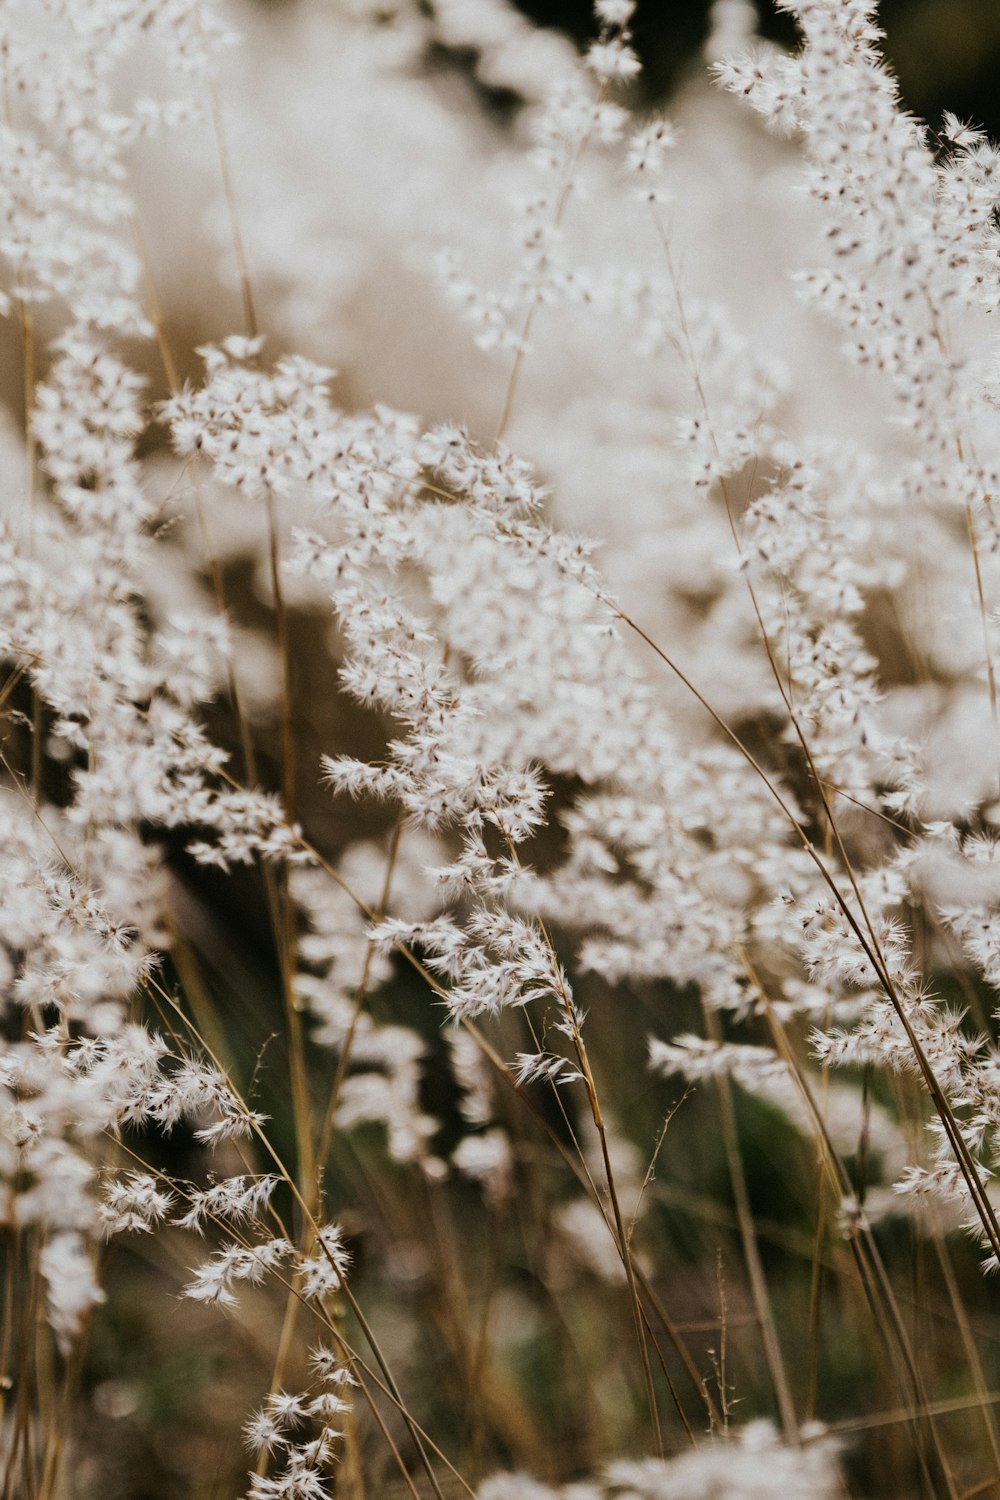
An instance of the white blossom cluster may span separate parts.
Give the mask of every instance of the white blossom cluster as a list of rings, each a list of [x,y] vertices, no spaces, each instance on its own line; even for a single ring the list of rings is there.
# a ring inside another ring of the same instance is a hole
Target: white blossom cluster
[[[428,1448],[353,1297],[343,1208],[313,1151],[376,1124],[394,1166],[477,1197],[494,1231],[515,1205],[524,1155],[503,1103],[557,1111],[578,1154],[573,1186],[546,1211],[568,1264],[632,1300],[640,1349],[654,1254],[640,1157],[606,1104],[587,1019],[596,1004],[645,1033],[651,1073],[702,1087],[732,1079],[814,1141],[859,1245],[882,1214],[910,1212],[921,1230],[963,1220],[999,1265],[1000,1069],[990,1031],[1000,974],[1000,885],[996,879],[1000,724],[995,664],[1000,582],[998,370],[987,317],[998,307],[1000,152],[950,115],[938,143],[902,110],[865,0],[795,0],[800,50],[751,45],[748,7],[721,0],[710,43],[719,82],[783,137],[754,193],[805,183],[811,205],[790,207],[798,298],[782,278],[763,325],[710,281],[721,225],[689,185],[706,170],[684,132],[735,133],[733,101],[693,99],[683,121],[632,117],[628,90],[639,71],[629,0],[596,0],[595,39],[580,61],[498,0],[367,7],[335,18],[306,3],[294,27],[345,43],[336,68],[360,73],[387,124],[372,153],[389,170],[396,107],[413,110],[411,164],[438,143],[473,195],[467,225],[433,172],[413,172],[403,200],[354,182],[336,256],[311,222],[289,261],[278,238],[287,175],[266,151],[240,227],[217,88],[229,14],[204,1],[49,0],[2,7],[1,304],[22,362],[23,429],[1,434],[9,478],[0,523],[1,776],[0,1223],[31,1251],[59,1354],[72,1359],[105,1296],[98,1265],[110,1236],[197,1233],[212,1246],[183,1289],[189,1300],[233,1312],[261,1287],[320,1322],[325,1340],[300,1391],[274,1383],[246,1428],[250,1499],[319,1500],[349,1449],[360,1364],[340,1330],[348,1306],[366,1334],[395,1423],[430,1474]],[[281,1162],[255,1086],[241,1090],[185,993],[184,859],[219,880],[239,864],[259,869],[281,973],[298,1163]],[[247,325],[201,342],[199,376],[180,382],[143,237],[135,152],[182,128],[215,140]],[[671,1459],[632,1460],[562,1489],[516,1475],[486,1481],[481,1500],[840,1493],[834,1443],[787,1420],[781,1441],[766,1423]],[[332,747],[309,770],[328,788],[340,855],[329,859],[295,803],[290,609],[328,622],[331,696],[373,725],[379,753]],[[383,354],[365,349],[363,276],[373,247],[426,300],[437,266],[444,364],[471,321],[475,391],[419,394],[421,358],[394,351],[385,402],[356,398]],[[228,619],[222,565],[250,557],[256,592],[276,626],[282,749],[279,792],[256,773],[249,632]],[[419,77],[432,49],[469,55],[473,84],[513,94],[519,115],[478,188],[483,143]],[[187,1132],[200,1156],[197,1183],[141,1165],[141,1139]],[[918,1129],[869,1096],[872,1071],[923,1091]],[[392,1010],[400,975],[418,987],[446,1040]],[[429,1072],[443,1056],[455,1097],[450,1123],[428,1105]],[[226,700],[243,763],[212,741],[210,710]],[[253,293],[280,335],[308,329],[295,355],[258,332]],[[981,1018],[938,998],[941,969],[974,996]],[[696,996],[709,1035],[674,1024],[672,1001]],[[357,840],[354,803],[393,825],[390,837]],[[321,331],[356,304],[356,337]],[[436,228],[417,246],[407,216],[419,208]],[[854,1188],[843,1162],[857,1156],[875,1180]],[[354,141],[368,125],[323,100]],[[860,1071],[866,1086],[822,1078],[833,1064]],[[267,23],[248,19],[253,60]]]
[[[554,1488],[521,1475],[494,1475],[477,1490],[478,1500],[625,1500],[694,1500],[698,1497],[737,1497],[741,1500],[758,1500],[779,1491],[797,1500],[836,1495],[840,1489],[836,1461],[837,1443],[819,1432],[810,1435],[811,1440],[798,1451],[784,1447],[769,1422],[747,1423],[735,1441],[707,1445],[702,1451],[682,1455],[667,1461],[650,1460],[614,1463],[603,1478]]]

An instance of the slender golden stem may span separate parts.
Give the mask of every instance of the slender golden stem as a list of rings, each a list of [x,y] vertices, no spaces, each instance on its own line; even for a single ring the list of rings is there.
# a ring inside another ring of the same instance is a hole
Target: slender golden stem
[[[542,303],[542,294],[536,290],[533,294],[523,323],[505,392],[494,440],[494,447],[506,436],[534,322]],[[591,137],[591,131],[587,130],[578,142],[569,161],[557,198],[551,224],[552,230],[558,230],[562,222],[571,197],[574,175]],[[598,104],[606,97],[607,84],[601,86],[598,96]]]
[[[407,1426],[437,1500],[444,1500],[419,1430],[403,1401],[390,1368],[372,1329],[346,1280],[342,1278],[332,1255],[319,1233],[319,1227],[303,1194],[267,1135],[253,1116],[232,1080],[227,1080],[237,1103],[245,1112],[252,1132],[274,1164],[280,1176],[292,1194],[305,1223],[309,1224],[315,1240],[337,1276],[339,1290],[348,1304],[366,1339],[386,1384]],[[222,1071],[220,1063],[179,1005],[151,974],[144,981],[144,986],[157,994],[180,1018],[196,1038],[215,1067]]]
[[[739,736],[726,722],[678,665],[634,619],[609,600],[605,600],[618,619],[641,638],[692,694],[760,778],[796,833],[804,850],[817,869],[869,962],[901,1025],[944,1130],[991,1248],[1000,1258],[1000,1222],[978,1174],[975,1162],[940,1084],[933,1071],[878,947],[865,932],[812,841],[776,785]],[[845,873],[856,890],[856,881],[848,860]],[[830,820],[838,844],[840,840],[831,813]]]
[[[329,1153],[339,1094],[346,1073],[351,1043],[367,989],[375,945],[369,941],[356,995],[355,1010],[349,1031],[341,1051],[337,1073],[326,1112],[316,1158],[310,1205],[313,1214],[319,1216],[323,1190],[322,1175]],[[291,1351],[300,1303],[297,1295],[289,1292],[271,1378],[270,1393],[276,1392],[282,1385],[287,1361]],[[400,820],[394,828],[378,911],[383,914],[387,905],[403,825]],[[300,1231],[300,1251],[308,1255],[314,1243],[314,1232],[310,1223],[304,1222]],[[269,1456],[266,1450],[261,1450],[255,1472],[262,1477],[268,1472]]]
[[[751,1292],[760,1324],[764,1352],[785,1438],[791,1445],[798,1442],[799,1426],[759,1249],[740,1148],[731,1088],[728,1077],[721,1076],[716,1079],[720,1126]],[[703,1007],[707,1034],[716,1043],[722,1042],[717,1016],[706,1003]]]
[[[258,327],[254,298],[239,215],[238,206],[217,86],[214,81],[209,84],[210,108],[216,140],[222,181],[239,277],[244,319],[248,336],[252,338],[257,335]]]

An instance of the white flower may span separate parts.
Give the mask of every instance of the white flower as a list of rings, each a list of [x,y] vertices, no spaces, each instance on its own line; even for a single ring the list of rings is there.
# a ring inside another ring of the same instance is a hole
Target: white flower
[[[594,8],[596,16],[607,25],[622,28],[626,26],[631,19],[635,9],[635,0],[595,0]]]
[[[587,65],[597,78],[606,82],[628,82],[637,77],[641,70],[641,64],[635,53],[620,39],[595,42],[589,48],[586,55]]]

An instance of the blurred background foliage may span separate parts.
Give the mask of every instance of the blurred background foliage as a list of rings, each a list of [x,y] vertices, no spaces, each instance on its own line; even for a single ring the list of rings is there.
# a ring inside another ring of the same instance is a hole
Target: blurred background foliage
[[[934,127],[946,108],[972,123],[986,128],[993,137],[1000,135],[1000,5],[994,0],[882,0],[878,12],[887,37],[886,50],[896,72],[907,107]],[[643,60],[645,87],[650,98],[668,98],[695,59],[707,35],[710,0],[639,0],[635,24],[636,46]],[[538,24],[562,28],[581,41],[592,33],[592,7],[588,0],[518,0],[519,8]],[[769,0],[755,0],[763,36],[793,46],[797,30],[790,16],[777,13]]]
[[[907,107],[934,127],[944,109],[1000,137],[1000,5],[994,0],[881,0],[878,17],[886,33],[886,53],[893,64]],[[695,60],[708,34],[711,0],[638,0],[634,26],[636,47],[642,58],[644,86],[650,99],[667,99]],[[592,0],[515,0],[519,9],[537,25],[560,28],[580,43],[594,34]],[[778,12],[770,0],[754,0],[763,36],[792,47],[798,30],[790,16]],[[272,10],[294,9],[297,0],[258,0]]]

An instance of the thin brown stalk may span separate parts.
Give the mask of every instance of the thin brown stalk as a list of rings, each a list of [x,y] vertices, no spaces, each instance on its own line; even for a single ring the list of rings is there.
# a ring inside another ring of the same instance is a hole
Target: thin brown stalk
[[[631,1242],[638,1219],[639,1211],[644,1197],[655,1176],[655,1167],[669,1128],[674,1117],[693,1092],[693,1085],[689,1085],[667,1112],[657,1137],[633,1207],[628,1228],[628,1241]]]
[[[724,1266],[721,1248],[716,1252],[716,1279],[719,1302],[719,1349],[716,1361],[716,1373],[720,1407],[723,1418],[723,1435],[728,1436],[730,1417],[730,1390],[728,1380],[728,1339],[729,1325],[728,1302],[725,1286]]]
[[[989,700],[995,730],[1000,734],[1000,720],[995,669],[989,637],[988,618],[981,567],[979,547],[971,505],[967,503],[965,507],[965,516],[968,536],[973,561],[978,605],[981,621]]]
[[[15,1295],[21,1251],[21,1239],[22,1231],[20,1225],[15,1224],[6,1228],[2,1329],[0,1333],[0,1423],[5,1419],[9,1392],[13,1388],[12,1367],[16,1312]]]
[[[634,1328],[639,1348],[647,1399],[657,1452],[661,1458],[664,1452],[658,1411],[640,1300],[637,1288],[632,1253],[621,1210],[596,1083],[574,1005],[562,981],[561,971],[553,944],[544,921],[539,917],[538,922],[556,978],[558,998],[564,1012],[565,1024],[571,1038],[587,1093],[593,1122],[598,1135],[608,1194],[614,1221],[614,1235],[627,1279]],[[508,840],[508,847],[515,864],[520,865],[515,846]]]
[[[258,325],[253,294],[231,166],[231,160],[226,137],[217,87],[213,81],[209,84],[210,106],[217,147],[221,177],[238,271],[245,326],[248,336],[252,338],[257,335]]]
[[[85,1326],[79,1335],[63,1373],[63,1385],[61,1397],[50,1421],[40,1484],[34,1500],[51,1500],[56,1495],[67,1442],[72,1426],[73,1411],[83,1372],[87,1338],[91,1321],[88,1314]]]
[[[916,1410],[923,1415],[931,1447],[951,1499],[955,1500],[954,1483],[912,1347],[910,1338],[881,1256],[867,1222],[861,1214],[849,1240],[869,1307],[904,1388],[912,1391]],[[831,1139],[809,1083],[790,1045],[784,1027],[775,1015],[764,990],[744,955],[777,1051],[789,1067],[814,1125],[817,1140],[836,1192],[841,1200],[849,1201],[852,1195],[852,1185]],[[927,1472],[928,1482],[934,1490],[922,1429],[918,1425],[914,1431],[918,1455]]]
[[[752,1297],[760,1324],[764,1353],[785,1438],[791,1444],[797,1443],[799,1427],[769,1292],[761,1261],[740,1147],[730,1084],[727,1077],[721,1075],[716,1081],[721,1132]],[[706,1004],[703,1008],[707,1033],[714,1042],[722,1041],[717,1017]]]
[[[980,1180],[971,1154],[940,1085],[929,1063],[901,999],[878,953],[865,933],[812,841],[770,777],[739,736],[718,713],[685,673],[645,630],[620,607],[605,599],[618,619],[641,638],[692,694],[760,778],[796,833],[804,850],[817,869],[872,967],[897,1016],[944,1129],[991,1248],[1000,1256],[1000,1222]],[[855,884],[849,861],[845,874]],[[831,816],[835,837],[839,838]]]
[[[867,1416],[837,1420],[825,1425],[823,1432],[847,1434],[912,1421],[917,1414],[907,1407],[887,1411],[872,1413]],[[939,1399],[928,1404],[930,1414],[937,1416],[974,1410],[983,1405],[996,1406],[1000,1401],[1000,1392],[986,1392],[982,1397],[960,1397]],[[803,1440],[807,1442],[817,1440],[807,1437]]]
[[[633,1274],[682,1363],[698,1395],[705,1401],[710,1417],[715,1415],[712,1401],[691,1358],[670,1317],[641,1268],[633,1266]],[[575,1175],[580,1176],[580,1167],[514,1079],[509,1069],[479,1030],[469,1020],[463,1020],[463,1026],[475,1040],[482,1053],[528,1109]],[[295,844],[309,855],[371,921],[377,914],[351,887],[336,868],[299,832],[293,831]],[[447,992],[412,951],[401,943],[395,945],[401,956],[424,980],[435,995],[447,1002]],[[241,784],[223,769],[221,777],[236,790]],[[605,1210],[598,1194],[597,1203],[603,1214]]]
[[[391,1395],[344,1337],[323,1305],[307,1301],[293,1281],[286,1280],[279,1272],[274,1272],[274,1278],[315,1317],[338,1344],[379,1427],[411,1493],[417,1493],[397,1447],[391,1438],[375,1403],[362,1372],[392,1401]],[[191,1195],[183,1185],[157,1168],[151,1166],[118,1139],[113,1143],[138,1162],[161,1182],[190,1202]],[[253,1250],[253,1242],[233,1224],[214,1220],[238,1243],[248,1250]],[[456,1479],[472,1494],[458,1473],[422,1430],[418,1428],[420,1434],[451,1471]],[[278,1220],[277,1226],[283,1237],[288,1238],[287,1228]],[[285,1172],[285,1180],[294,1192],[294,1184]],[[406,1410],[399,1406],[400,1414],[406,1419]],[[190,1021],[186,1023],[191,1030]]]
[[[807,838],[806,848],[826,880],[876,972],[904,1030],[988,1238],[995,1253],[1000,1249],[1000,1222],[980,1180],[976,1166],[942,1088],[932,1070],[885,965],[877,935],[871,921],[826,792],[826,784],[820,776],[786,684],[782,679],[750,575],[745,573],[747,588],[774,680],[785,703],[792,726],[814,782],[846,876],[850,884],[868,934],[867,942],[846,902]],[[654,202],[650,210],[664,254],[694,384],[704,417],[715,442],[707,399],[703,388],[671,254],[669,239]],[[737,553],[743,554],[729,490],[724,477],[719,481]],[[737,737],[727,730],[730,737],[744,755],[749,754]],[[971,535],[979,580],[978,554],[973,530]],[[992,685],[992,665],[987,642],[987,661]],[[620,613],[622,620],[636,630],[636,624]],[[985,611],[980,582],[980,599],[985,625]],[[765,775],[765,782],[776,795],[774,786]],[[660,652],[661,657],[677,672],[677,668]],[[721,727],[726,728],[717,715],[712,714]],[[649,637],[639,630],[639,634],[650,644]],[[797,832],[804,837],[794,817]],[[749,758],[755,769],[761,769]],[[991,700],[995,704],[995,688]]]
[[[323,1169],[329,1152],[337,1107],[350,1062],[353,1043],[369,986],[370,973],[377,946],[370,941],[366,948],[362,971],[355,993],[353,1010],[347,1033],[341,1046],[337,1068],[320,1135],[320,1144],[317,1157],[319,1172]],[[384,879],[377,903],[371,914],[371,920],[378,921],[386,915],[405,821],[401,816],[394,825],[390,837]]]
[[[365,1500],[365,1484],[355,1415],[353,1408],[344,1415],[344,1462],[349,1475],[352,1500]]]
[[[977,597],[977,604],[980,617],[989,701],[995,734],[1000,738],[1000,707],[998,701],[996,674],[989,634],[988,616],[980,558],[980,552],[972,505],[967,501],[964,508],[967,533],[972,557]],[[934,337],[942,353],[948,355],[948,342],[944,330],[935,317],[933,324]],[[955,441],[956,454],[961,465],[965,463],[965,444],[961,435],[956,432]],[[988,494],[984,496],[985,504],[990,507],[992,497]],[[998,792],[1000,792],[1000,779],[998,779]]]
[[[490,1329],[496,1291],[500,1283],[505,1232],[508,1224],[509,1207],[506,1201],[498,1207],[489,1206],[487,1219],[488,1229],[487,1271],[484,1280],[482,1303],[478,1315],[469,1364],[469,1380],[466,1407],[466,1418],[469,1434],[473,1482],[478,1481],[485,1425],[483,1408],[480,1396],[488,1364],[490,1348]]]
[[[35,1416],[39,1407],[36,1330],[43,1320],[38,1235],[28,1242],[27,1292],[19,1308],[19,1332],[18,1343],[20,1354],[10,1455],[5,1480],[2,1500],[12,1500],[17,1493],[18,1461],[20,1461],[20,1478],[24,1494],[29,1497],[34,1495],[37,1483],[33,1458],[36,1445],[35,1434]]]
[[[177,366],[151,269],[139,220],[133,215],[131,222],[132,232],[142,272],[148,307],[168,388],[172,396],[180,389]],[[196,457],[192,463],[193,483],[192,490],[205,567],[208,573],[217,612],[221,620],[227,617],[227,606],[222,571],[211,534],[205,509],[200,465]],[[247,717],[243,709],[240,691],[232,659],[227,655],[226,668],[228,693],[235,717],[247,783],[253,785],[257,780],[256,760]]]
[[[22,275],[19,269],[16,279],[19,315],[22,339],[22,396],[25,451],[25,493],[27,498],[29,541],[32,551],[34,547],[38,484],[37,480],[38,458],[34,418],[36,375],[35,324],[30,304],[24,295]],[[34,680],[31,687],[30,779],[36,809],[42,805],[43,729],[43,700]]]
[[[294,916],[287,892],[287,872],[264,867],[264,884],[277,951],[288,1038],[290,1079],[299,1179],[307,1197],[311,1194],[315,1170],[304,1037],[293,988],[295,935]],[[295,822],[295,750],[288,612],[280,577],[280,547],[273,495],[269,489],[266,494],[268,553],[282,681],[281,704],[281,791],[287,822]],[[248,334],[256,334],[256,318],[217,90],[211,85],[211,106],[226,200],[239,270]],[[178,390],[177,370],[138,220],[133,218],[132,231],[143,270],[146,293],[168,384],[172,394]],[[196,481],[195,501],[208,569],[219,615],[226,616],[226,601],[221,568],[212,545],[200,487]],[[255,754],[232,663],[227,662],[229,696],[234,708],[248,781],[256,781]]]
[[[534,322],[542,303],[541,294],[536,290],[529,305],[522,327],[505,393],[501,412],[494,439],[494,446],[500,445],[508,428]],[[563,220],[571,195],[575,171],[590,141],[592,131],[588,130],[580,139],[569,162],[557,199],[551,223],[552,230],[558,230]],[[605,84],[599,92],[598,103],[604,99],[608,88]]]
[[[351,1310],[362,1331],[385,1381],[388,1390],[399,1407],[437,1500],[444,1500],[417,1426],[404,1403],[385,1357],[369,1323],[348,1284],[337,1273],[340,1291]],[[252,1117],[234,1082],[230,1078],[229,1085],[237,1102],[251,1120],[251,1128],[291,1193],[305,1222],[310,1224],[314,1235],[335,1272],[336,1265],[319,1235],[319,1229],[308,1203],[267,1135]],[[147,987],[153,989],[168,1006],[175,1011],[203,1049],[211,1062],[222,1072],[221,1064],[178,1004],[151,974],[144,982]]]
[[[173,396],[180,390],[180,381],[169,338],[162,306],[150,268],[149,256],[138,215],[134,211],[129,214],[129,224],[142,274],[147,306],[154,331],[168,387]]]
[[[463,1402],[471,1416],[476,1378],[476,1344],[472,1325],[473,1321],[454,1226],[444,1197],[434,1192],[428,1183],[425,1197],[428,1234],[425,1239],[435,1264],[435,1280],[438,1297],[434,1322],[444,1337],[457,1370],[460,1386],[459,1405]],[[511,1450],[528,1453],[533,1467],[544,1466],[547,1455],[546,1442],[531,1411],[523,1404],[506,1380],[496,1389],[494,1381],[481,1382],[485,1363],[480,1369],[480,1391],[494,1427]]]
[[[355,1008],[347,1036],[341,1049],[337,1072],[326,1111],[315,1161],[315,1171],[310,1202],[313,1214],[319,1214],[322,1197],[322,1175],[329,1152],[339,1096],[347,1070],[354,1033],[364,1003],[375,946],[369,941],[355,998]],[[270,1385],[271,1395],[281,1387],[287,1362],[293,1343],[300,1299],[290,1293],[287,1299]],[[395,827],[391,839],[386,871],[379,903],[379,914],[385,911],[397,856],[402,826],[401,820]],[[300,1249],[307,1254],[314,1240],[310,1223],[303,1223],[300,1232]],[[262,1477],[267,1473],[269,1455],[262,1449],[255,1472]]]
[[[826,1169],[821,1152],[818,1152],[816,1167],[816,1218],[813,1256],[811,1269],[807,1351],[807,1390],[805,1408],[805,1422],[815,1420],[819,1375],[820,1331],[824,1269],[822,1250],[826,1232]]]
[[[647,1394],[658,1450],[662,1455],[662,1441],[645,1333],[646,1325],[636,1287],[636,1276],[621,1210],[594,1078],[569,997],[563,992],[561,1000],[571,1028],[574,1046],[587,1089],[593,1120],[598,1133],[615,1225],[614,1236],[625,1268],[637,1337],[640,1348]],[[448,995],[404,945],[398,945],[401,953],[427,980],[434,992],[446,999]],[[355,896],[341,876],[325,861],[320,858],[321,864],[370,918],[374,919],[375,913]],[[549,935],[542,922],[541,928],[557,974],[558,965]],[[315,853],[303,839],[300,843]],[[516,861],[515,848],[510,845],[512,854]],[[663,1318],[665,1329],[670,1321]]]
[[[979,1398],[982,1421],[994,1466],[993,1483],[1000,1485],[1000,1441],[994,1416],[987,1398],[987,1386],[984,1371],[955,1272],[952,1258],[943,1233],[935,1215],[932,1240],[954,1317],[960,1332],[964,1353],[973,1378],[974,1389]]]

